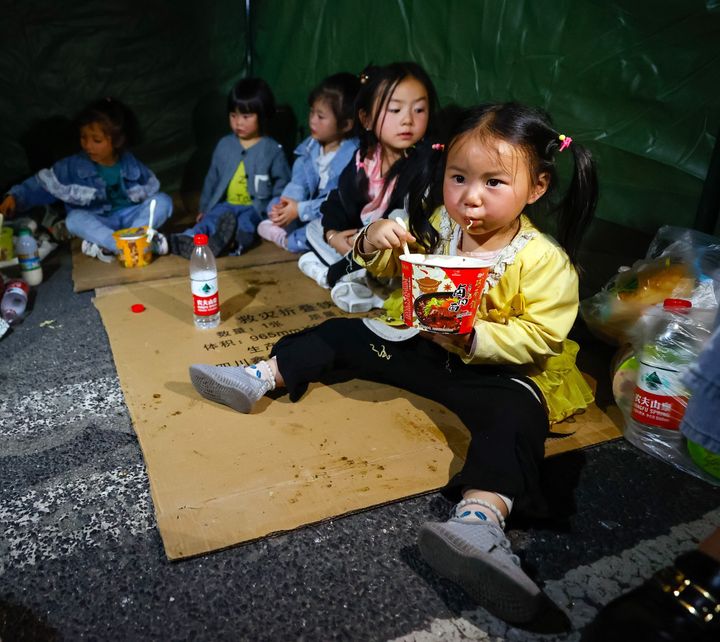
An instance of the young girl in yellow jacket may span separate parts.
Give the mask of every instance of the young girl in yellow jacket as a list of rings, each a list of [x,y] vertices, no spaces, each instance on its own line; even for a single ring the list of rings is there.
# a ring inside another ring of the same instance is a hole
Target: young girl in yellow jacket
[[[522,569],[502,529],[513,506],[528,509],[540,502],[538,476],[549,424],[584,408],[593,398],[575,365],[576,344],[566,339],[578,312],[578,278],[573,262],[582,231],[589,225],[597,202],[597,183],[594,163],[588,151],[554,129],[545,112],[512,103],[479,106],[463,112],[445,149],[418,177],[411,195],[409,231],[395,220],[383,219],[368,225],[354,243],[354,257],[372,273],[384,276],[398,275],[403,243],[411,243],[411,251],[478,257],[492,264],[472,333],[465,335],[439,335],[368,319],[331,319],[316,327],[282,338],[274,347],[269,360],[248,368],[195,365],[190,368],[191,381],[202,396],[246,413],[268,391],[286,386],[293,402],[301,397],[308,384],[341,374],[394,385],[443,404],[464,422],[472,435],[465,464],[444,490],[457,503],[448,522],[428,522],[420,529],[419,548],[426,561],[442,575],[454,581],[491,612],[513,623],[533,620],[542,604],[541,591]],[[574,173],[565,197],[558,204],[557,242],[539,231],[524,213],[548,198],[556,182],[555,161],[558,153],[570,153],[574,159]],[[399,317],[393,296],[386,303],[386,320]]]

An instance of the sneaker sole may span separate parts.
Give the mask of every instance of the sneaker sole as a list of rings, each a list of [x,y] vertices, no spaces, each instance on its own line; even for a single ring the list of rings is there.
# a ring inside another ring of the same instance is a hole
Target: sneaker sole
[[[382,307],[383,303],[382,299],[373,294],[371,290],[360,284],[351,282],[342,282],[333,287],[331,291],[331,297],[336,306],[342,310],[349,313],[364,313],[369,311],[374,308]],[[362,287],[361,293],[365,294],[364,290],[367,290],[368,296],[363,296],[357,292]]]
[[[431,523],[421,529],[418,544],[423,558],[438,574],[450,580],[461,587],[480,605],[494,615],[510,623],[528,623],[538,614],[541,601],[541,591],[531,592],[525,587],[516,582],[500,567],[496,566],[491,558],[482,559],[468,555],[457,548],[443,533],[437,532]]]
[[[196,366],[191,366],[189,370],[191,381],[196,390],[206,399],[228,406],[239,412],[247,414],[252,409],[252,405],[247,396],[236,388],[236,383],[230,379],[221,375],[210,372],[206,372],[202,367]]]

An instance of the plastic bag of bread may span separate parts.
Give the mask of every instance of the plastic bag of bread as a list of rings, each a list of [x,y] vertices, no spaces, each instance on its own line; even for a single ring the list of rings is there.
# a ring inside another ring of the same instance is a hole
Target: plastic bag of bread
[[[694,230],[672,226],[662,226],[651,243],[645,258],[638,260],[630,267],[622,266],[600,292],[580,303],[580,314],[590,330],[599,337],[611,344],[622,345],[629,342],[633,326],[648,307],[662,303],[667,298],[679,298],[691,300],[694,308],[717,308],[717,303],[712,277],[720,270],[720,239]]]

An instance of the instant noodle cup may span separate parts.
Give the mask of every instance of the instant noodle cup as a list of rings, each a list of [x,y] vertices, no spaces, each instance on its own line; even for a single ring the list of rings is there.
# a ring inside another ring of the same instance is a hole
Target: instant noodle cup
[[[115,239],[119,250],[118,259],[123,266],[127,268],[147,266],[152,260],[153,256],[150,244],[147,237],[147,226],[140,227],[120,229],[112,234]]]
[[[434,332],[450,334],[465,334],[471,332],[472,328],[490,266],[487,262],[477,258],[441,255],[405,254],[400,256],[402,269],[403,313],[405,325]]]

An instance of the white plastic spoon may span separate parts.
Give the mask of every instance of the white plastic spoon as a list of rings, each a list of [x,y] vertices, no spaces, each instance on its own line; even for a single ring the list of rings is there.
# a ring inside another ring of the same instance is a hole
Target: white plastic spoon
[[[147,237],[149,243],[155,234],[156,231],[153,228],[154,213],[156,205],[156,199],[152,199],[150,205],[150,210],[148,226],[147,233]]]

